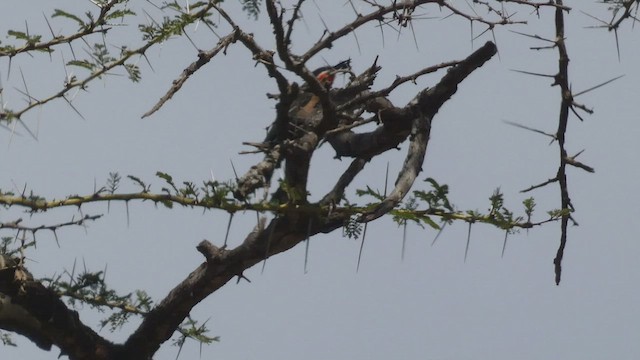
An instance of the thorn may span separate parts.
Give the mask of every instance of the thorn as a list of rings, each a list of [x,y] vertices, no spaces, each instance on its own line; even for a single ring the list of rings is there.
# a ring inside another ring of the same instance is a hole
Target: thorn
[[[237,280],[236,284],[237,284],[241,281],[240,280],[244,279],[245,280],[249,283],[251,283],[251,282],[243,273],[242,271],[240,274],[237,274]]]
[[[538,73],[521,70],[511,69],[511,71],[524,74],[536,76],[551,78],[555,78],[556,76],[557,75],[553,75]]]
[[[404,261],[405,251],[406,244],[406,240],[407,224],[405,220],[403,228],[403,236],[402,247],[401,256],[401,260]]]
[[[617,34],[617,29],[618,28],[614,29],[614,33],[616,42],[617,55],[619,63],[621,60],[620,47],[618,33]],[[559,284],[559,279],[558,282]]]
[[[234,215],[234,213],[230,212],[230,216],[228,221],[228,225],[226,231],[223,247],[226,247],[230,230],[230,229]]]
[[[268,257],[269,252],[273,234],[275,230],[275,228],[277,224],[278,219],[277,217],[273,219],[272,224],[273,227],[271,228],[267,242],[267,245],[264,258],[263,263],[261,270],[261,274],[263,274],[266,266],[266,264]]]
[[[364,228],[362,240],[361,245],[359,251],[358,259],[357,264],[356,273],[358,273],[360,265],[362,255],[363,251],[364,244],[366,236],[367,227],[368,223],[365,223]]]
[[[129,200],[125,201],[126,212],[127,224],[127,228],[131,227],[130,226],[130,215],[128,203],[130,203],[127,201]]]
[[[623,74],[597,85],[577,93],[572,95],[574,98],[581,95],[591,91],[608,84],[621,78],[625,75]]]
[[[357,47],[358,51],[358,54],[362,55],[361,48],[358,37],[357,36],[355,29],[352,32],[353,35],[356,42]]]
[[[388,181],[389,171],[389,162],[387,162],[386,169],[385,177],[384,192],[384,196],[382,197],[386,198],[387,196]]]
[[[468,252],[470,244],[470,239],[471,229],[472,223],[471,222],[469,223],[468,232],[467,241],[465,249],[464,262],[466,263]]]
[[[435,237],[432,242],[431,245],[432,246],[434,245],[439,237],[443,231],[447,224],[446,220],[445,222],[444,220],[443,223]]]
[[[508,231],[505,231],[505,235],[503,245],[502,251],[501,258],[503,258],[505,253],[507,242],[508,235]]]
[[[508,30],[511,32],[522,36],[529,37],[534,39],[543,41],[555,44],[555,40],[547,39],[542,37],[538,35],[533,35],[520,32],[511,30]]]
[[[230,162],[236,181],[236,182],[239,181],[239,178],[237,173],[233,162],[231,158],[230,161]]]
[[[308,258],[310,243],[310,235],[312,224],[312,219],[309,219],[309,222],[307,230],[307,235],[305,247],[305,251],[304,270],[305,275],[308,271],[307,267],[308,263]]]
[[[527,130],[544,135],[550,137],[554,140],[558,140],[557,139],[556,135],[551,134],[544,132],[544,131],[533,128],[514,122],[506,120],[503,120],[504,123],[523,129]]]

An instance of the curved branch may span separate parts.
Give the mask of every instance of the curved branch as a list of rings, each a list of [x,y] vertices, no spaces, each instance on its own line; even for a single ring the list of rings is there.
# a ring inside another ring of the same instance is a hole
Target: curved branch
[[[331,191],[325,195],[319,203],[321,207],[322,206],[338,203],[341,199],[344,194],[344,192],[347,187],[370,160],[370,158],[355,158],[336,183]]]
[[[410,143],[406,159],[396,181],[394,190],[372,211],[363,215],[359,220],[363,222],[368,222],[376,219],[386,214],[402,201],[402,200],[411,188],[418,175],[422,170],[422,166],[426,152],[431,126],[431,117],[420,113],[415,119],[412,127]]]

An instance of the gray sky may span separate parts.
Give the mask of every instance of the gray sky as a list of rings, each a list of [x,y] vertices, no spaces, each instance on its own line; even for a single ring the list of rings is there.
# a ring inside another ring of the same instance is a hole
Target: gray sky
[[[221,342],[202,348],[202,359],[422,359],[455,360],[478,359],[640,359],[640,284],[637,177],[640,129],[637,123],[639,40],[627,27],[620,32],[621,58],[618,62],[613,34],[585,27],[596,24],[579,9],[594,14],[604,8],[593,1],[568,1],[574,9],[567,20],[571,83],[576,92],[625,73],[619,81],[575,99],[597,111],[582,123],[572,116],[567,140],[570,154],[586,149],[579,159],[597,169],[595,174],[569,169],[569,187],[580,227],[570,227],[561,286],[554,286],[552,263],[560,236],[558,223],[511,236],[504,259],[500,257],[504,234],[487,226],[473,226],[469,258],[463,263],[467,224],[450,225],[432,248],[435,231],[409,226],[405,261],[400,260],[402,230],[386,219],[369,225],[360,272],[355,272],[359,242],[341,237],[340,231],[311,239],[309,273],[303,273],[304,245],[270,259],[262,275],[258,266],[245,273],[253,283],[230,283],[194,309],[194,318],[207,321],[212,335],[221,335]],[[135,175],[161,188],[161,181],[153,176],[157,170],[170,173],[178,182],[233,178],[230,158],[241,173],[259,158],[240,154],[242,141],[260,141],[274,116],[273,103],[263,95],[276,89],[262,67],[254,67],[249,53],[238,45],[200,71],[173,100],[151,118],[140,119],[197,53],[188,42],[174,39],[148,54],[153,70],[142,59],[143,81],[136,85],[119,76],[96,82],[73,101],[85,120],[60,101],[29,113],[24,121],[39,134],[38,140],[0,130],[0,188],[8,191],[27,187],[48,198],[90,192],[105,182],[109,172]],[[521,210],[522,189],[553,177],[557,169],[557,148],[544,137],[503,124],[507,119],[554,133],[559,106],[559,88],[549,88],[549,80],[510,72],[512,68],[552,74],[557,68],[556,52],[535,52],[527,49],[541,44],[499,28],[495,34],[500,54],[470,76],[436,116],[421,180],[429,176],[450,185],[452,202],[460,209],[487,209],[492,191],[501,186],[511,210]],[[204,260],[194,247],[204,238],[221,245],[228,217],[224,212],[156,208],[150,203],[129,204],[130,224],[123,204],[113,204],[108,214],[106,205],[85,206],[82,213],[107,215],[87,228],[60,230],[60,248],[51,234],[38,234],[38,248],[29,252],[28,268],[38,277],[46,277],[85,263],[89,269],[107,269],[109,283],[123,294],[142,287],[157,301]],[[415,21],[418,51],[408,28],[400,35],[387,28],[383,47],[378,27],[358,32],[360,51],[351,37],[311,61],[314,67],[350,58],[356,72],[366,69],[378,54],[383,69],[378,86],[429,65],[465,57],[473,50],[468,23],[456,18]],[[42,98],[64,81],[61,52],[68,61],[71,53],[66,49],[53,55],[15,58],[8,78],[8,60],[0,60],[5,102],[13,109],[25,104],[15,88],[23,89],[20,69],[32,95]],[[29,24],[30,31],[48,33],[43,16],[56,7],[80,13],[93,5],[84,2],[8,1],[0,15],[0,33]],[[314,157],[310,193],[318,199],[349,161],[333,161],[330,146],[324,146]],[[392,172],[400,169],[406,148],[373,160],[354,188],[367,184],[382,190],[387,161]],[[310,1],[304,12],[308,27],[299,25],[294,51],[314,42],[321,30],[317,7]],[[531,23],[513,29],[553,38],[553,14],[547,10],[537,19],[522,8],[517,15]],[[16,210],[0,212],[0,222],[22,217],[33,225],[71,219],[76,209],[55,210],[32,218]],[[317,2],[324,20],[334,29],[354,17],[343,1]],[[59,352],[44,353],[16,335],[19,348],[0,347],[2,358],[54,359]],[[267,49],[274,46],[264,15],[256,23],[237,11],[230,11]],[[560,205],[556,186],[535,192],[538,217]],[[391,99],[401,106],[419,90],[438,81],[441,72],[399,90]],[[253,213],[234,220],[229,241],[237,246],[256,221]],[[217,39],[203,26],[189,33],[203,50],[213,47]],[[115,29],[111,44],[140,40],[134,26]],[[182,350],[181,359],[199,359],[199,345],[189,341]],[[134,330],[134,323],[115,334],[103,329],[100,334],[119,342]],[[100,316],[89,309],[81,310],[81,320],[97,329]],[[174,359],[178,348],[165,345],[155,359]],[[52,20],[53,31],[70,30],[62,19]],[[418,13],[441,17],[434,6]],[[475,41],[475,47],[493,38],[487,33]],[[145,2],[134,1],[130,6],[138,12]],[[127,181],[121,191],[137,191]]]

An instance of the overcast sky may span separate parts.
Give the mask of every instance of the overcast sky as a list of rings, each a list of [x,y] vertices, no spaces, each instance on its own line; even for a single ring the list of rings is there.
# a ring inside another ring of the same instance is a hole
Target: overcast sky
[[[201,348],[189,341],[182,350],[181,359],[277,360],[288,359],[411,359],[456,360],[479,359],[640,359],[640,259],[637,155],[640,151],[638,116],[640,41],[626,26],[619,34],[622,58],[618,61],[614,35],[602,29],[588,29],[597,22],[579,11],[605,16],[602,5],[584,1],[566,1],[574,9],[566,20],[571,82],[576,93],[624,73],[620,80],[575,99],[596,111],[583,122],[571,117],[567,143],[570,154],[586,149],[579,159],[597,169],[595,174],[569,169],[569,188],[580,226],[570,228],[561,286],[555,286],[552,261],[560,238],[559,223],[512,236],[501,259],[503,233],[487,226],[473,226],[468,261],[463,262],[467,228],[463,223],[447,227],[433,247],[434,230],[408,227],[406,255],[401,261],[402,229],[386,219],[369,224],[360,271],[355,273],[359,242],[343,238],[340,231],[311,239],[308,274],[303,272],[304,244],[268,260],[263,274],[259,265],[245,273],[252,282],[232,282],[197,306],[193,312],[222,342]],[[84,120],[62,101],[28,113],[24,122],[39,136],[36,141],[18,126],[21,137],[0,129],[0,188],[6,191],[27,188],[47,198],[89,193],[106,182],[109,172],[135,175],[161,188],[155,171],[170,173],[178,182],[233,179],[230,161],[243,173],[260,157],[239,154],[242,141],[259,141],[275,115],[272,102],[264,95],[277,89],[262,67],[254,67],[251,55],[237,44],[196,74],[173,100],[151,118],[139,119],[164,93],[183,68],[196,59],[196,50],[189,42],[177,38],[148,53],[153,70],[142,59],[143,81],[137,85],[115,75],[94,83],[72,101]],[[558,148],[545,137],[504,124],[505,119],[554,133],[557,124],[560,91],[547,79],[515,73],[513,69],[552,74],[557,70],[557,52],[528,50],[532,46],[547,45],[498,28],[495,34],[500,54],[471,75],[435,118],[422,178],[432,177],[450,186],[452,202],[460,209],[488,209],[491,192],[500,186],[511,209],[520,211],[522,199],[534,195],[539,216],[561,205],[556,185],[524,196],[518,191],[556,176]],[[123,293],[144,288],[157,302],[204,260],[194,247],[204,238],[222,244],[228,218],[224,212],[156,208],[151,203],[130,203],[128,217],[124,204],[112,203],[109,212],[105,204],[82,207],[83,214],[106,214],[86,229],[64,229],[58,233],[60,248],[52,234],[38,234],[38,247],[29,251],[27,266],[38,277],[48,277],[78,265],[95,270],[107,268],[107,282]],[[433,6],[416,13],[437,18],[414,21],[417,50],[409,27],[400,35],[385,27],[384,45],[378,27],[357,32],[359,46],[351,36],[311,61],[310,67],[351,58],[356,73],[368,67],[378,54],[382,70],[378,86],[429,65],[464,57],[493,36],[486,34],[471,42],[483,29],[456,18],[438,19],[446,15]],[[14,110],[24,105],[21,71],[32,97],[45,97],[64,83],[63,57],[71,59],[67,48],[51,55],[19,56],[9,65],[5,57],[0,62],[4,101]],[[0,16],[0,35],[11,29],[24,30],[26,19],[30,32],[49,34],[43,16],[58,8],[80,13],[93,6],[89,1],[5,1]],[[333,30],[355,16],[343,0],[309,2],[304,9],[306,25],[300,23],[293,50],[301,53],[322,31],[319,14]],[[310,186],[313,200],[320,198],[350,161],[332,160],[333,152],[326,144],[314,157]],[[383,189],[387,161],[392,173],[401,167],[407,146],[373,161],[354,186]],[[513,30],[553,38],[553,13],[547,9],[537,18],[522,7],[515,16],[530,22]],[[62,209],[31,217],[14,209],[0,211],[0,222],[22,217],[30,224],[52,223],[78,216],[76,209]],[[35,360],[57,358],[57,349],[45,353],[17,335],[18,348],[0,347],[1,358]],[[229,10],[266,49],[274,45],[265,15],[253,22],[231,5]],[[439,81],[442,71],[400,88],[391,100],[402,106],[418,91]],[[256,221],[254,213],[233,220],[230,245],[238,245]],[[188,32],[201,49],[212,49],[218,39],[202,25]],[[135,25],[114,29],[109,45],[140,41]],[[136,326],[135,322],[115,334],[104,329],[99,333],[115,341],[123,341]],[[84,308],[81,319],[97,329],[101,315]],[[157,360],[174,359],[178,349],[166,344],[156,356]],[[51,20],[53,31],[63,33],[73,28],[63,19]],[[143,1],[131,1],[130,8],[142,14]],[[138,191],[132,184],[124,183],[122,192]],[[77,54],[85,53],[78,43]]]

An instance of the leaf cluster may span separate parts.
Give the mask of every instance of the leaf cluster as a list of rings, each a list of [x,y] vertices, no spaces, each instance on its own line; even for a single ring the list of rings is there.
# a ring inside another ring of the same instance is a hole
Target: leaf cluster
[[[207,345],[216,342],[220,342],[220,337],[216,336],[212,337],[207,335],[210,331],[206,326],[208,320],[199,325],[198,321],[188,316],[182,324],[178,327],[178,331],[181,335],[176,339],[174,340],[172,345],[179,347],[180,351],[188,339],[194,340],[202,346],[203,344]]]
[[[100,321],[101,327],[109,327],[110,331],[114,331],[126,324],[132,315],[142,315],[150,311],[153,304],[152,300],[143,290],[138,290],[124,295],[120,295],[113,289],[109,288],[106,282],[106,271],[88,271],[86,269],[74,275],[75,271],[66,274],[67,279],[65,280],[60,276],[42,279],[45,284],[58,295],[67,299],[68,304],[76,308],[82,304],[86,304],[102,312],[106,309],[113,310],[113,313],[106,318]]]
[[[443,226],[434,221],[434,217],[440,218],[443,223],[451,223],[455,221],[461,221],[471,224],[478,222],[491,225],[508,232],[512,232],[522,228],[529,228],[549,222],[556,221],[572,212],[567,209],[556,209],[548,211],[548,218],[535,222],[531,222],[536,204],[534,199],[530,197],[523,201],[523,215],[518,216],[511,210],[505,207],[504,195],[498,187],[489,198],[489,209],[485,212],[474,210],[457,210],[449,199],[449,185],[438,183],[434,178],[426,178],[425,182],[430,185],[431,190],[414,190],[411,195],[397,208],[390,211],[393,221],[400,226],[404,226],[411,221],[422,228],[426,225],[436,230],[441,230]],[[364,189],[356,191],[358,196],[369,196],[381,202],[386,196],[368,186]],[[346,223],[343,231],[347,237],[357,237],[360,233],[355,231],[359,229],[357,218]],[[373,207],[377,202],[365,204],[364,209]],[[359,208],[352,205],[354,209]]]

